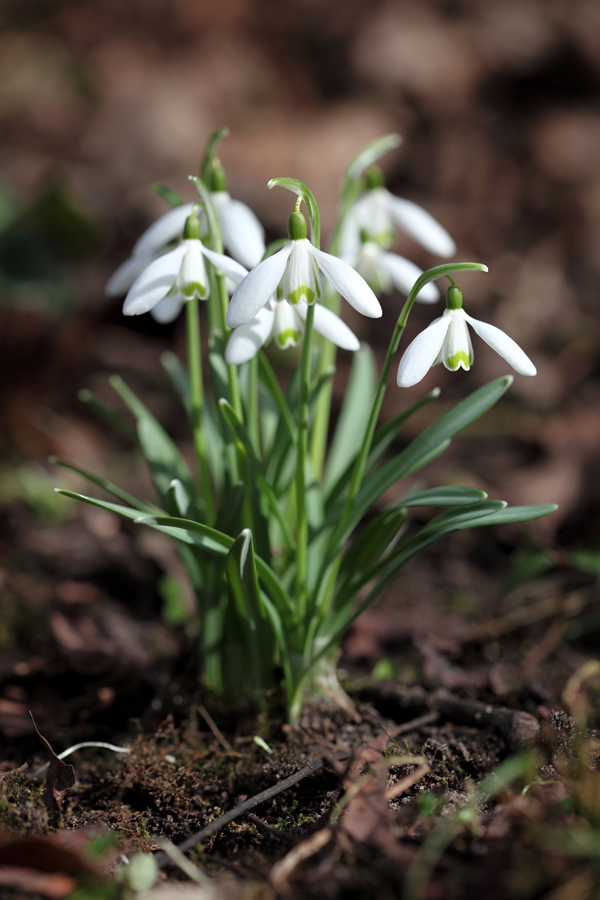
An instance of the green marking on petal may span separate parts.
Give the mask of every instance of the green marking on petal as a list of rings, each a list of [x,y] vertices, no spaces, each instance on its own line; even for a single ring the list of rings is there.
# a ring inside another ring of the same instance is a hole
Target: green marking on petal
[[[278,300],[282,299],[283,295],[283,291],[281,287],[279,285],[276,290],[276,299]]]
[[[197,295],[203,299],[207,296],[207,288],[198,282],[191,282],[186,284],[181,288],[181,292],[186,299],[191,299]]]
[[[458,369],[462,365],[464,369],[468,371],[472,360],[466,352],[462,350],[460,350],[444,360],[444,364],[449,370],[454,371]]]
[[[286,349],[291,346],[296,346],[300,340],[301,332],[292,328],[288,328],[276,335],[276,342],[281,349]]]
[[[314,291],[306,285],[300,285],[288,294],[287,301],[296,306],[304,298],[309,305],[314,304],[315,295]]]

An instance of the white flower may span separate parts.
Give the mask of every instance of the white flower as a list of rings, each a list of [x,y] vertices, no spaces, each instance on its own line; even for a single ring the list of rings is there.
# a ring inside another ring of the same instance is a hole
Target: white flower
[[[498,328],[475,319],[466,314],[462,308],[447,309],[441,317],[435,320],[412,341],[401,359],[398,371],[397,384],[401,387],[409,387],[419,382],[434,364],[442,362],[447,369],[454,371],[461,367],[468,371],[474,359],[472,344],[467,326],[467,321],[476,333],[514,368],[520,374],[530,376],[536,375],[536,368],[521,348],[508,336]]]
[[[198,238],[200,222],[196,216],[189,216],[184,226],[184,239],[176,248],[151,262],[134,281],[127,294],[123,308],[124,315],[139,315],[155,309],[161,301],[165,301],[161,310],[156,315],[159,321],[171,321],[178,313],[183,303],[195,297],[207,299],[209,291],[209,283],[204,262],[204,255],[224,274],[238,281],[247,271],[232,259],[208,250]]]
[[[293,231],[291,221],[301,213],[294,213],[290,218],[290,233],[294,235],[281,250],[266,259],[253,269],[241,283],[234,293],[227,311],[226,321],[229,327],[236,328],[251,321],[275,293],[277,300],[285,299],[294,306],[302,302],[312,305],[321,295],[319,268],[333,286],[356,310],[367,316],[376,318],[382,315],[381,307],[372,290],[356,271],[343,261],[315,248],[306,238],[294,236],[306,234],[306,223],[303,230]]]
[[[165,253],[165,248],[172,241],[181,236],[187,219],[197,204],[187,203],[171,209],[150,226],[141,236],[134,246],[131,257],[118,267],[106,284],[105,292],[108,297],[118,296],[126,292],[137,278],[152,262]],[[222,233],[224,246],[232,256],[246,267],[256,266],[265,252],[264,229],[251,209],[243,203],[232,199],[227,191],[218,191],[211,194]]]
[[[250,321],[234,329],[231,334],[225,352],[225,359],[228,364],[238,365],[252,359],[261,347],[272,338],[281,350],[297,345],[302,337],[308,309],[307,304],[290,305],[287,300],[277,300],[270,299]],[[348,326],[334,313],[317,302],[314,314],[314,329],[343,349],[354,351],[359,349],[360,343]]]
[[[427,212],[414,202],[395,196],[382,186],[378,186],[366,191],[352,207],[346,219],[345,234],[341,240],[352,240],[351,229],[352,225],[359,236],[363,231],[367,238],[386,248],[393,243],[397,229],[406,233],[430,253],[445,258],[452,257],[456,252],[456,245],[446,230]]]
[[[366,241],[355,246],[352,256],[348,247],[348,255],[343,258],[348,264],[353,266],[366,281],[377,295],[390,292],[394,288],[408,296],[416,280],[423,274],[421,269],[409,260],[396,254],[385,251],[379,245],[372,241]],[[440,297],[437,287],[431,282],[422,288],[417,297],[417,302],[428,303],[436,302]]]

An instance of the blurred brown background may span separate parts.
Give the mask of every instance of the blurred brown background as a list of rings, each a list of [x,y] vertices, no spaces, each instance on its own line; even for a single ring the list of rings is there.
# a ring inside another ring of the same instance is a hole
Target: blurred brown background
[[[98,510],[77,508],[51,494],[53,484],[84,485],[46,465],[47,454],[56,452],[133,490],[148,491],[139,463],[123,442],[89,416],[75,397],[84,385],[109,398],[106,376],[116,370],[143,396],[174,434],[187,441],[184,424],[157,360],[166,347],[184,352],[183,322],[164,328],[146,316],[124,320],[120,301],[105,300],[102,286],[146,225],[166,208],[147,188],[161,180],[191,199],[187,175],[196,172],[207,134],[224,124],[232,131],[220,148],[232,195],[252,204],[273,238],[281,236],[290,203],[285,191],[267,191],[269,177],[291,174],[309,183],[321,205],[325,231],[332,220],[340,178],[349,159],[364,143],[385,132],[401,131],[405,143],[383,161],[391,189],[430,210],[458,241],[458,258],[487,262],[491,274],[463,277],[466,310],[507,330],[534,360],[540,374],[532,380],[518,376],[506,399],[430,469],[429,483],[465,480],[514,503],[557,501],[561,512],[527,531],[533,555],[578,551],[591,572],[600,571],[598,450],[600,446],[600,5],[594,0],[407,0],[285,0],[127,0],[4,0],[0,41],[0,291],[1,451],[0,567],[15,609],[38,592],[40,610],[58,585],[88,579],[108,593],[150,610],[157,573],[179,570],[168,546]],[[388,417],[425,389],[441,384],[442,400],[419,424],[478,385],[507,371],[507,365],[476,338],[473,372],[451,375],[438,368],[410,393],[390,387],[385,410]],[[382,354],[403,298],[385,297],[383,320],[361,323],[346,305],[345,317]],[[424,268],[439,262],[405,238],[396,247]],[[24,630],[5,604],[4,646]],[[431,320],[431,308],[415,309],[406,339]],[[56,618],[55,636],[62,644],[79,640]],[[335,389],[340,395],[349,360],[342,357]],[[517,532],[499,536],[514,557]],[[496,556],[480,552],[493,576]]]

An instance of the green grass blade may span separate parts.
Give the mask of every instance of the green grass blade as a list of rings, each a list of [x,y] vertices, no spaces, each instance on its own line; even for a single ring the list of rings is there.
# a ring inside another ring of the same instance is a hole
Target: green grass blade
[[[138,444],[138,436],[134,427],[120,414],[102,401],[88,389],[83,389],[78,392],[78,399],[97,416],[135,444]]]

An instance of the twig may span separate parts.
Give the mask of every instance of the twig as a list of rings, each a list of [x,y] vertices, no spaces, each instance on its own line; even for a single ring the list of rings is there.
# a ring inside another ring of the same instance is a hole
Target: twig
[[[233,749],[220,730],[207,710],[202,704],[198,704],[198,710],[208,725],[211,731],[228,754],[240,757],[244,755]]]
[[[569,617],[576,617],[592,600],[580,592],[575,592],[565,596],[556,596],[548,597],[528,606],[519,606],[504,615],[490,621],[466,626],[457,633],[456,637],[463,643],[483,643],[497,638],[547,618],[558,615]]]
[[[260,830],[282,841],[290,844],[295,842],[293,837],[286,832],[278,830],[261,819],[253,813],[248,813],[246,818]]]
[[[388,801],[394,799],[403,793],[411,787],[429,772],[430,768],[429,764],[425,763],[393,785],[387,790],[385,796]]]
[[[438,719],[440,715],[438,711],[432,711],[400,725],[388,732],[390,738],[394,738],[407,733],[418,730],[420,727],[434,723]]]
[[[245,814],[259,804],[268,800],[291,787],[308,776],[317,772],[326,765],[326,760],[318,759],[282,781],[270,787],[255,796],[250,798],[212,822],[180,844],[177,848],[183,853],[215,834],[231,822]],[[156,857],[159,867],[164,867],[169,860],[164,854],[160,854]],[[335,759],[348,759],[353,752],[349,750],[335,755]]]

